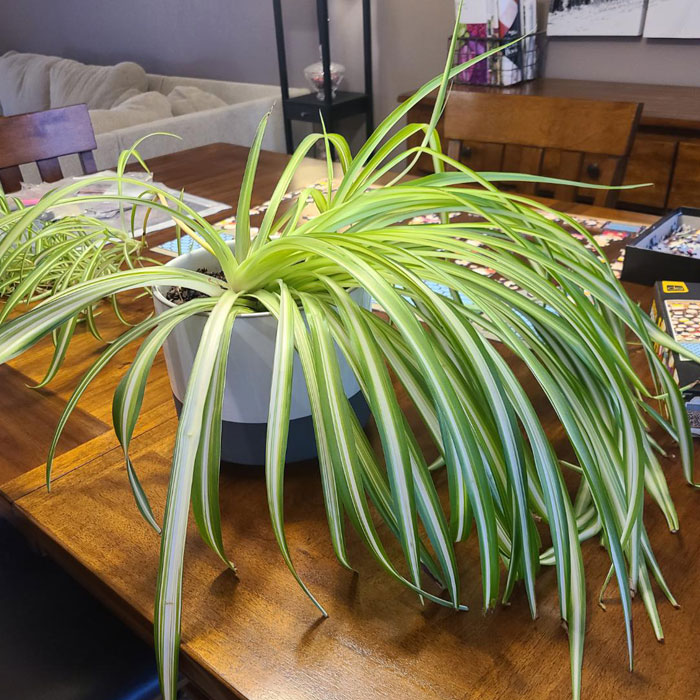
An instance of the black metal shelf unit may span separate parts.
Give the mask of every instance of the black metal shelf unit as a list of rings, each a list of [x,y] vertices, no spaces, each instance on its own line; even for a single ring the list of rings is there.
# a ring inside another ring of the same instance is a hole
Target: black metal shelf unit
[[[331,62],[330,49],[328,0],[316,0],[319,38],[324,77],[324,99],[320,100],[312,93],[291,98],[289,94],[289,88],[281,0],[273,0],[283,113],[286,146],[288,154],[293,152],[292,121],[302,121],[320,123],[322,118],[328,131],[336,130],[336,122],[350,116],[364,114],[367,133],[368,137],[373,129],[371,22],[370,0],[362,0],[364,71],[364,92],[337,91],[334,98],[332,94],[330,66]]]

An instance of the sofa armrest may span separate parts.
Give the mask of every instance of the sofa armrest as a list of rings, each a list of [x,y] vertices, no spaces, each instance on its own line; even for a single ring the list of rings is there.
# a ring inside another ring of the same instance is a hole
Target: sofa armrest
[[[160,135],[156,135],[145,140],[139,147],[139,152],[145,159],[212,143],[223,142],[246,146],[251,146],[258,125],[265,113],[273,107],[275,100],[270,97],[245,103],[207,110],[141,124],[110,132],[116,139],[119,151],[130,148],[137,139],[155,132],[165,132],[177,135],[179,139]],[[281,105],[277,104],[272,111],[262,144],[264,149],[284,152],[285,148]]]
[[[226,81],[211,79],[160,75],[156,74],[148,74],[148,89],[157,91],[167,95],[177,86],[193,86],[217,96],[231,105],[264,98],[281,99],[280,87],[275,85]],[[294,96],[308,92],[308,89],[290,88],[290,95]]]

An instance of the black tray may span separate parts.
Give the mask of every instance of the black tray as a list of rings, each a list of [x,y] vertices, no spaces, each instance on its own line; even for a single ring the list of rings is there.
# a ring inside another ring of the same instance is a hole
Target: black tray
[[[689,223],[700,230],[700,209],[685,207],[681,207],[664,216],[657,222],[648,228],[626,247],[625,257],[621,276],[622,280],[652,286],[657,280],[683,280],[687,282],[700,282],[700,259],[649,249],[649,246],[666,237],[686,219],[690,219]]]

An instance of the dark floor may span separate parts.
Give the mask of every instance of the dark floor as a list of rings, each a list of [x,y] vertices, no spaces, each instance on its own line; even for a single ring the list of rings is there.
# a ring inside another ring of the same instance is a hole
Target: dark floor
[[[5,700],[146,700],[159,695],[153,649],[137,637],[88,593],[49,559],[31,550],[23,538],[7,521],[0,519],[0,699]]]

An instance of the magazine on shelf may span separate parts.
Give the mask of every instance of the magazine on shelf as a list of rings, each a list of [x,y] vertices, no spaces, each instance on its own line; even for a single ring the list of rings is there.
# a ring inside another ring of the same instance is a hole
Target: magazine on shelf
[[[499,65],[500,69],[499,84],[505,86],[513,85],[522,81],[523,77],[523,48],[521,42],[505,47],[499,55],[500,59]],[[520,4],[518,0],[499,0],[499,37],[505,45],[522,36]]]
[[[486,53],[499,37],[498,14],[498,0],[476,0],[464,4],[459,15],[458,34],[460,40],[457,51],[456,62],[461,63]],[[497,74],[496,58],[479,61],[459,75],[459,82],[473,84],[485,85],[497,83]],[[459,1],[455,5],[459,10]]]
[[[536,35],[537,29],[537,0],[520,0],[521,26],[524,38],[522,43],[523,61],[522,66],[523,76],[523,80],[531,80],[537,77],[537,39]]]
[[[456,63],[464,62],[483,54],[500,44],[505,45],[527,35],[531,35],[508,47],[488,59],[478,62],[461,73],[457,82],[480,85],[509,86],[536,77],[536,55],[537,5],[535,0],[474,0],[463,4],[459,15]],[[460,8],[458,0],[455,7]]]

